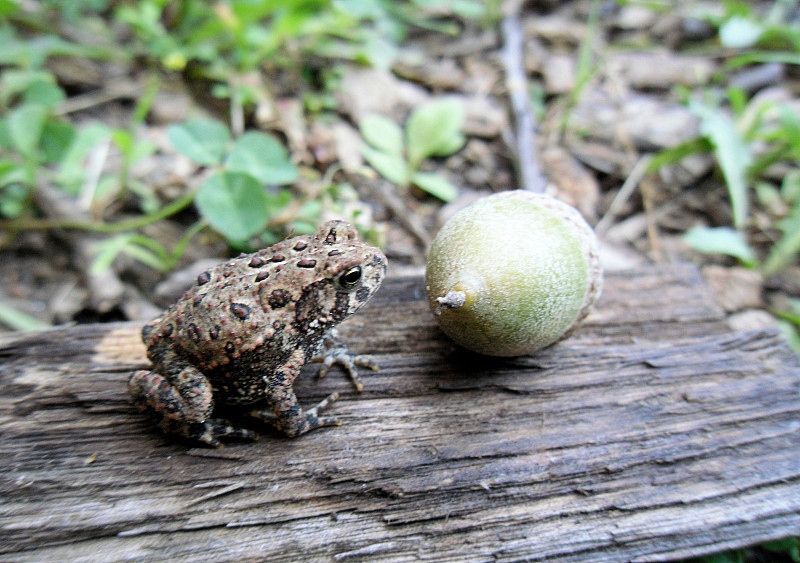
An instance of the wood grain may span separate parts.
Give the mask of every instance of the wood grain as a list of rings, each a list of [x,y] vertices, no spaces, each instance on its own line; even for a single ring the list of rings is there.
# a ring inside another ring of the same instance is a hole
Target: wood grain
[[[439,333],[424,301],[424,285],[420,277],[390,278],[367,309],[346,323],[342,332],[355,351],[371,355],[383,369],[364,378],[365,391],[358,395],[338,371],[319,381],[311,368],[296,386],[302,402],[309,405],[338,389],[343,397],[330,408],[345,424],[289,440],[267,429],[258,443],[233,443],[220,450],[200,448],[159,435],[129,404],[124,386],[129,372],[146,364],[136,324],[80,325],[0,338],[0,559],[14,561],[112,560],[429,561],[648,561],[685,557],[800,533],[800,364],[776,331],[731,332],[693,267],[673,266],[610,274],[598,309],[574,337],[532,357],[501,360],[467,354]]]

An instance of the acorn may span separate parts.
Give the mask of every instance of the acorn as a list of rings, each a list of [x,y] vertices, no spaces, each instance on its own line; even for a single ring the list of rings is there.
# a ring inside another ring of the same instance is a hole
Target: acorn
[[[603,277],[598,254],[598,241],[592,229],[574,207],[552,197],[523,190],[514,190],[491,195],[456,213],[441,229],[433,241],[427,260],[426,286],[430,307],[443,331],[461,346],[481,354],[507,357],[531,354],[571,335],[585,318],[600,295]]]

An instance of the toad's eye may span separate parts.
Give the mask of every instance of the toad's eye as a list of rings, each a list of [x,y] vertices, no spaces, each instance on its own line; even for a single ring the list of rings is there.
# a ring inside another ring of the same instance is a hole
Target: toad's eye
[[[354,266],[343,271],[335,278],[335,282],[339,288],[350,291],[356,288],[360,283],[362,275],[362,271],[361,266]]]

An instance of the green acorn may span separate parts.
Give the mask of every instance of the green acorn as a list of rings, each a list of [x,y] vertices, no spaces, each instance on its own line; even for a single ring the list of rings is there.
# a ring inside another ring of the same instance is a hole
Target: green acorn
[[[599,262],[597,237],[576,209],[552,197],[523,190],[515,190],[496,194],[480,200],[454,215],[441,229],[433,242],[427,259],[426,282],[429,304],[443,331],[460,345],[479,353],[494,356],[514,356],[531,354],[571,334],[586,316],[601,293],[602,271]]]

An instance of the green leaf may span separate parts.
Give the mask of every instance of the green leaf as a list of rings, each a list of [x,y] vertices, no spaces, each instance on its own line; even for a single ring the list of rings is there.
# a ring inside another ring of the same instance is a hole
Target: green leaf
[[[13,110],[8,114],[7,121],[8,132],[14,147],[22,156],[28,159],[33,157],[38,146],[41,135],[47,115],[47,111],[43,106],[35,105],[24,105]]]
[[[757,200],[761,206],[768,208],[779,210],[785,206],[784,201],[778,188],[769,182],[763,181],[758,181],[754,187]]]
[[[800,118],[792,107],[787,104],[783,104],[778,107],[779,119],[781,126],[781,134],[785,136],[793,150],[795,159],[800,160]]]
[[[760,545],[760,546],[770,551],[784,553],[791,557],[792,561],[800,562],[800,538],[796,537],[791,537],[783,539],[764,543]],[[800,353],[800,336],[795,332],[795,349]],[[797,325],[800,326],[800,321]]]
[[[653,173],[659,170],[663,166],[677,163],[691,155],[713,151],[713,146],[707,138],[703,137],[698,137],[677,145],[664,149],[653,156],[648,164],[646,168],[647,173]]]
[[[740,118],[747,108],[748,95],[742,88],[734,86],[728,86],[726,89],[726,97],[730,105],[733,115]]]
[[[34,40],[18,38],[14,36],[13,31],[9,33],[4,31],[12,28],[8,26],[0,31],[0,44],[4,45],[0,53],[0,63],[4,64],[30,68],[42,67],[49,57],[58,56],[85,58],[123,58],[125,54],[102,47],[95,47],[65,40],[55,36],[38,34]]]
[[[464,112],[462,104],[457,100],[450,98],[420,106],[410,116],[406,125],[406,135],[409,165],[412,170],[417,170],[423,161],[430,156],[439,154],[456,144],[455,138],[460,136],[460,130],[464,120]]]
[[[185,252],[192,238],[199,232],[206,227],[205,221],[199,220],[186,230],[184,234],[175,245],[166,262],[167,269],[170,269],[174,267]]]
[[[763,266],[763,272],[767,277],[776,273],[786,265],[800,250],[800,205],[795,205],[790,215],[778,222],[778,228],[782,231],[783,235],[779,241],[773,246],[769,255]]]
[[[298,178],[298,172],[296,166],[292,163],[285,148],[275,137],[259,132],[254,131],[243,134],[235,143],[226,161],[226,166],[229,171],[247,173],[265,184],[274,185],[283,185],[292,183]]]
[[[361,152],[366,160],[376,171],[389,180],[394,183],[402,186],[407,185],[409,181],[407,164],[401,156],[388,154],[368,146],[364,145]]]
[[[778,51],[748,51],[729,60],[725,66],[729,69],[735,69],[747,65],[757,63],[775,63],[800,65],[800,52]]]
[[[146,265],[159,271],[165,271],[169,266],[169,255],[160,243],[143,235],[124,233],[100,242],[97,246],[97,254],[90,268],[90,272],[95,274],[100,273],[108,269],[119,254],[124,252]]]
[[[711,228],[705,227],[697,227],[689,230],[683,238],[693,249],[705,254],[723,254],[737,258],[745,265],[754,268],[757,262],[754,252],[749,246],[740,232],[728,227]]]
[[[213,166],[221,163],[230,139],[230,134],[227,127],[222,123],[216,120],[200,119],[193,119],[180,124],[171,125],[167,130],[168,137],[176,150],[200,165]]]
[[[125,159],[125,160],[129,160],[133,151],[134,141],[134,137],[131,132],[123,129],[115,129],[111,131],[111,139]]]
[[[130,131],[123,129],[114,129],[111,133],[111,139],[117,147],[128,165],[132,165],[155,153],[158,149],[156,144],[146,138],[139,138]]]
[[[137,139],[135,138],[131,153],[128,157],[130,164],[135,164],[152,155],[158,151],[158,146],[147,138],[141,138]]]
[[[734,550],[730,551],[721,552],[702,557],[698,560],[702,563],[744,563],[745,555],[744,550]]]
[[[3,149],[3,151],[8,151],[13,150],[13,143],[9,129],[7,116],[0,119],[0,149]],[[4,154],[1,151],[0,154]]]
[[[772,313],[778,317],[800,327],[800,300],[796,299],[790,299],[789,302],[791,306],[789,310],[781,310],[783,309],[772,310]]]
[[[750,47],[757,43],[763,32],[763,27],[758,23],[750,19],[739,16],[734,16],[727,21],[720,27],[719,32],[720,41],[723,46],[731,48],[745,48]]]
[[[297,213],[298,220],[292,222],[292,231],[301,234],[312,234],[316,232],[321,221],[321,215],[323,211],[323,205],[321,201],[315,199],[304,202],[300,207]]]
[[[107,201],[114,198],[118,194],[121,187],[120,185],[119,176],[114,174],[100,174],[94,187],[91,197],[93,202],[100,202]]]
[[[0,216],[10,218],[19,216],[26,208],[28,204],[29,192],[28,186],[22,182],[7,182],[16,174],[10,173],[2,176],[2,185],[0,185]],[[18,176],[26,176],[25,171],[20,169]]]
[[[58,163],[64,158],[68,151],[76,136],[75,128],[69,123],[60,121],[47,121],[43,127],[40,143],[40,147],[43,151],[44,161],[48,163]]]
[[[109,269],[116,257],[129,242],[133,234],[128,233],[115,236],[99,242],[95,245],[94,250],[96,254],[94,259],[90,267],[90,273],[95,275],[103,272]]]
[[[147,86],[144,92],[139,98],[134,109],[132,120],[132,129],[138,128],[145,120],[150,111],[155,98],[159,91],[161,84],[161,80],[155,73],[149,77]]]
[[[242,242],[262,231],[268,222],[268,209],[269,199],[264,189],[253,176],[239,172],[219,172],[210,176],[198,190],[195,201],[200,212],[209,224],[229,240],[235,242]]]
[[[88,156],[98,144],[108,139],[112,132],[108,127],[99,123],[93,123],[79,130],[61,159],[61,164],[58,171],[57,182],[67,192],[76,194],[85,177],[86,171],[85,163]]]
[[[485,2],[474,0],[452,0],[449,4],[451,9],[454,13],[462,18],[476,20],[486,16],[489,10]]]
[[[160,253],[153,250],[136,242],[132,241],[122,249],[122,251],[140,262],[158,271],[165,271],[169,269],[171,263],[168,259],[163,257]]]
[[[701,118],[701,133],[707,137],[714,147],[714,154],[725,178],[733,212],[734,225],[738,228],[742,227],[747,219],[749,210],[748,195],[748,186],[746,178],[747,170],[752,161],[752,156],[747,146],[739,134],[732,120],[722,110],[694,101],[690,104],[690,109]]]
[[[17,2],[10,0],[0,0],[0,16],[7,17],[15,13],[19,10],[19,6]]]
[[[384,116],[376,114],[369,114],[364,116],[359,124],[359,128],[362,136],[367,143],[373,147],[383,152],[400,156],[403,152],[403,132],[399,125]]]
[[[10,160],[0,160],[0,187],[2,187],[17,183],[26,184],[28,183],[29,179],[26,168],[23,164]]]
[[[412,176],[412,183],[423,190],[445,202],[449,202],[455,199],[458,194],[457,189],[446,179],[439,175],[431,173],[417,172]]]
[[[466,137],[459,133],[450,138],[449,141],[444,144],[437,150],[433,152],[430,156],[437,157],[444,157],[449,156],[459,151],[466,144]]]
[[[4,71],[0,77],[0,104],[4,105],[8,105],[14,97],[25,92],[32,83],[39,82],[45,82],[55,86],[55,78],[50,72],[41,70],[19,70],[10,68]]]
[[[26,89],[24,95],[24,103],[44,106],[49,109],[53,109],[63,102],[66,98],[64,91],[55,84],[47,80],[38,80],[29,84]]]
[[[800,169],[793,169],[786,173],[781,185],[780,191],[780,195],[783,200],[789,204],[796,206],[800,205]]]
[[[380,33],[373,32],[366,36],[361,45],[356,46],[358,51],[355,59],[360,62],[363,62],[374,68],[382,70],[389,70],[398,57],[399,51],[398,45],[391,39]]]
[[[31,331],[49,328],[51,325],[32,316],[22,312],[15,308],[0,302],[0,322],[17,331]]]

